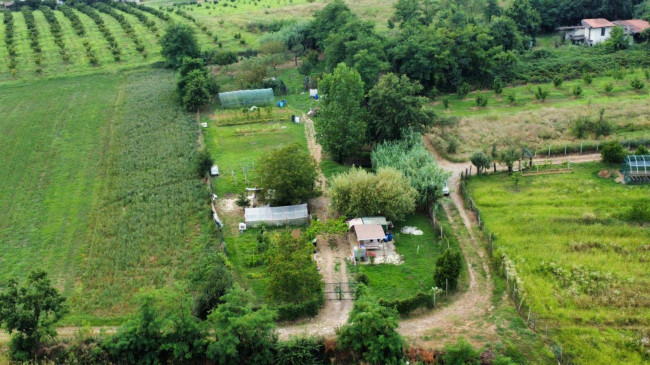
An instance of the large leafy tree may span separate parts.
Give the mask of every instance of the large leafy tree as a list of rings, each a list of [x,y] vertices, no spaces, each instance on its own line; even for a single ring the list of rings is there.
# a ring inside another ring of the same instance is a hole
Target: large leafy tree
[[[492,158],[488,155],[486,154],[482,151],[476,151],[470,156],[470,160],[473,165],[477,167],[477,173],[480,174],[480,172],[489,168],[492,162]]]
[[[348,6],[341,0],[335,0],[326,5],[322,10],[315,12],[309,33],[310,43],[313,43],[318,49],[323,50],[325,49],[325,40],[333,33],[335,33],[342,28],[349,21],[357,18]]]
[[[10,354],[13,360],[20,362],[26,362],[34,359],[36,350],[43,345],[43,343],[56,337],[55,323],[59,321],[67,312],[65,304],[65,299],[51,284],[45,271],[31,271],[22,285],[15,279],[9,279],[2,286],[0,290],[0,323],[7,332],[13,334],[10,345]]]
[[[504,51],[517,50],[523,49],[524,43],[516,24],[510,17],[499,17],[494,17],[490,25],[490,34],[494,39],[494,44],[502,46]]]
[[[381,77],[378,83],[370,91],[368,95],[368,108],[369,114],[367,135],[369,140],[376,143],[400,139],[407,130],[421,131],[433,122],[434,113],[423,108],[426,98],[419,96],[423,88],[417,81],[413,82],[405,75],[400,76],[390,73]]]
[[[194,31],[189,25],[182,23],[172,23],[167,29],[160,41],[162,55],[166,60],[169,66],[176,68],[180,67],[184,57],[197,58],[200,54],[200,50]]]
[[[510,7],[505,10],[505,15],[513,20],[517,25],[523,34],[533,37],[539,32],[539,28],[541,24],[541,20],[539,12],[534,8],[532,6],[529,0],[514,0]]]
[[[337,331],[339,346],[343,349],[349,350],[354,354],[360,354],[363,359],[372,364],[399,364],[403,354],[404,341],[396,330],[399,324],[397,311],[393,308],[389,308],[378,304],[377,300],[364,293],[356,302],[349,316],[348,323]]]
[[[267,295],[269,299],[277,303],[298,303],[310,300],[317,294],[322,292],[322,283],[320,274],[312,258],[313,245],[303,240],[293,238],[289,232],[285,232],[273,238],[273,247],[268,256],[269,260],[268,270],[270,279],[267,290]]]
[[[364,95],[364,86],[360,74],[356,70],[341,63],[336,68],[333,73],[324,75],[319,85],[320,91],[324,96],[322,103],[322,116],[316,124],[317,138],[324,149],[334,159],[340,163],[349,155],[365,143],[366,124],[364,120],[364,111],[361,105]]]
[[[238,287],[234,287],[222,298],[224,302],[208,318],[214,327],[215,341],[208,346],[207,357],[218,364],[272,364],[274,357],[274,348],[277,341],[276,327],[275,323],[276,313],[264,306],[257,309],[253,309],[253,298],[252,294]]]
[[[329,194],[332,207],[340,213],[348,217],[355,217],[373,215],[383,215],[392,220],[400,221],[414,211],[417,194],[416,190],[410,186],[409,182],[402,173],[395,169],[390,167],[378,169],[377,175],[361,169],[353,169],[345,173],[335,176],[330,185],[330,190]]]
[[[315,183],[317,175],[315,161],[304,148],[297,144],[292,144],[265,155],[260,159],[258,171],[261,186],[269,191],[267,197],[271,204],[275,206],[296,204],[304,202],[318,194]]]

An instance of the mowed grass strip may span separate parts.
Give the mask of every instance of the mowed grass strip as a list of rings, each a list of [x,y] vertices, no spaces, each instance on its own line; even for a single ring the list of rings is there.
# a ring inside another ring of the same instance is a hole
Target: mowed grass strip
[[[184,277],[204,247],[214,240],[207,214],[207,188],[194,174],[198,128],[195,122],[178,109],[174,93],[176,74],[166,70],[140,70],[129,72],[32,82],[14,86],[0,86],[3,95],[7,97],[0,107],[4,117],[0,125],[0,164],[3,168],[0,193],[0,242],[3,252],[0,262],[0,280],[16,275],[23,276],[31,269],[44,268],[68,298],[72,314],[63,322],[77,324],[83,319],[95,324],[120,323],[134,308],[132,297],[143,288],[182,290]]]
[[[525,177],[521,180],[519,190],[515,190],[513,180],[506,174],[476,177],[469,183],[470,193],[479,208],[488,230],[498,237],[494,246],[506,253],[515,264],[519,275],[523,281],[527,301],[542,323],[551,325],[555,339],[560,339],[564,352],[581,363],[640,363],[642,356],[636,347],[627,345],[641,338],[641,333],[635,330],[650,325],[650,274],[647,263],[650,258],[650,231],[648,227],[628,223],[622,218],[634,203],[647,204],[650,191],[649,185],[626,186],[598,176],[599,171],[606,169],[611,171],[621,167],[591,163],[571,166],[574,173]]]
[[[304,132],[304,125],[289,122],[282,120],[267,123],[217,127],[214,122],[209,122],[209,128],[204,130],[206,144],[215,162],[219,167],[221,176],[213,180],[213,185],[218,195],[243,192],[245,187],[250,187],[258,185],[255,169],[261,157],[274,150],[297,142],[306,149],[307,145]]]

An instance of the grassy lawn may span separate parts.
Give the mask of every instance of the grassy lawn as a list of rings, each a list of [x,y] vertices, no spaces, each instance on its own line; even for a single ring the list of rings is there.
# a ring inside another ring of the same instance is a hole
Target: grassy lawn
[[[193,164],[196,153],[197,123],[179,110],[174,99],[175,73],[164,70],[141,70],[127,72],[0,85],[2,119],[0,123],[0,162],[3,172],[0,182],[0,244],[3,253],[0,259],[0,280],[13,276],[24,277],[29,269],[44,269],[67,298],[72,311],[64,323],[77,323],[84,318],[94,324],[119,323],[133,308],[132,297],[143,288],[167,288],[178,291],[193,262],[215,240],[205,209],[207,190],[202,182],[194,177]]]
[[[548,324],[551,337],[562,345],[564,354],[579,363],[640,363],[644,358],[639,347],[632,345],[644,337],[642,329],[649,325],[650,299],[647,289],[650,285],[650,277],[647,265],[650,234],[648,227],[627,223],[623,218],[634,202],[646,202],[650,193],[650,186],[625,186],[614,182],[613,178],[599,178],[598,173],[604,169],[613,170],[620,167],[591,163],[582,165],[572,165],[573,173],[524,177],[517,192],[508,175],[483,176],[472,179],[469,185],[470,193],[480,210],[488,230],[497,236],[495,247],[507,254],[515,264],[518,275],[523,282],[527,300],[542,323]]]
[[[396,249],[397,253],[404,257],[404,263],[400,265],[383,264],[377,265],[358,265],[357,268],[351,266],[351,270],[365,273],[369,279],[369,287],[375,296],[389,300],[409,298],[419,291],[430,292],[435,285],[433,279],[433,271],[436,259],[448,245],[442,243],[439,236],[435,233],[429,217],[423,214],[413,214],[404,221],[396,225],[393,231]],[[423,235],[419,236],[399,233],[403,226],[414,226],[423,231]],[[448,242],[451,248],[459,249],[455,240],[452,236]],[[458,287],[462,287],[463,278],[462,276]],[[382,255],[379,250],[376,255]],[[461,275],[465,276],[465,269]]]
[[[270,122],[232,126],[216,126],[214,122],[209,122],[209,128],[205,131],[205,142],[215,162],[219,167],[221,176],[212,182],[218,195],[243,192],[245,187],[255,186],[257,183],[255,167],[261,157],[275,149],[295,143],[307,148],[303,124],[290,123],[287,119]]]
[[[480,91],[488,96],[488,106],[480,108],[476,106],[475,98],[477,93],[471,93],[460,101],[456,95],[450,95],[450,110],[445,110],[439,98],[433,104],[432,108],[441,115],[454,116],[458,118],[458,123],[449,127],[435,128],[429,136],[441,151],[446,149],[450,140],[455,139],[459,142],[459,149],[451,156],[456,159],[466,159],[476,150],[490,148],[495,143],[501,147],[513,144],[527,146],[533,153],[536,149],[540,155],[546,152],[550,146],[578,146],[582,143],[594,145],[607,139],[628,140],[650,139],[650,123],[647,116],[650,111],[650,96],[647,91],[649,84],[641,70],[629,71],[623,80],[617,80],[610,76],[595,77],[589,86],[582,80],[565,81],[558,89],[551,83],[538,85],[534,84],[504,88],[503,95],[498,95],[490,90]],[[590,135],[580,140],[571,134],[572,121],[580,117],[587,117],[594,121],[598,120],[601,107],[605,110],[604,119],[612,124],[613,130],[609,137],[597,139]],[[646,88],[640,92],[632,89],[628,83],[635,76],[646,82]],[[534,94],[538,86],[550,92],[545,102],[541,102],[535,99]],[[572,96],[572,90],[579,85],[583,91],[579,97]],[[507,100],[507,94],[515,94],[517,99],[514,105]],[[610,93],[605,93],[603,86],[610,82],[614,87]]]

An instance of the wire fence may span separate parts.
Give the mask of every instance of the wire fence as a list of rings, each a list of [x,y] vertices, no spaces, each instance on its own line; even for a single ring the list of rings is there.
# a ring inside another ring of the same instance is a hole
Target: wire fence
[[[466,207],[472,211],[477,220],[477,225],[484,234],[488,242],[487,249],[490,257],[494,260],[497,265],[499,272],[506,281],[505,289],[508,295],[512,300],[519,315],[531,330],[543,336],[545,340],[551,347],[558,364],[565,365],[573,364],[572,355],[564,353],[564,348],[561,343],[549,337],[549,324],[551,320],[540,316],[527,299],[523,281],[517,273],[515,265],[505,252],[499,249],[496,235],[487,228],[481,214],[479,209],[470,195],[467,189],[467,176],[460,181],[459,190]]]

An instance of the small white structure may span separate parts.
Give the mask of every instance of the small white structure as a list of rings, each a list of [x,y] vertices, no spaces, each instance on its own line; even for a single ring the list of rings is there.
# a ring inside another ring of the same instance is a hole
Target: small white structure
[[[210,170],[211,177],[212,176],[218,176],[219,174],[219,169],[217,165],[213,165]]]
[[[262,225],[272,226],[291,225],[303,225],[308,223],[309,219],[307,204],[303,204],[299,205],[274,207],[245,208],[245,221],[248,227],[256,227]]]
[[[564,33],[564,39],[569,40],[576,44],[585,43],[589,45],[595,45],[609,39],[612,29],[617,25],[604,18],[596,18],[594,19],[581,19],[581,25],[577,26],[559,27],[558,30]]]
[[[316,89],[309,89],[309,94],[310,98],[314,98],[318,93],[318,90]]]

